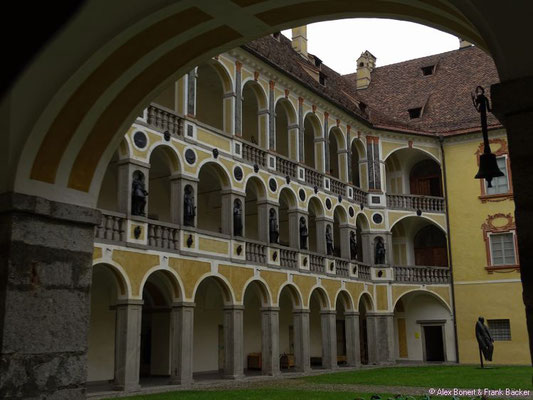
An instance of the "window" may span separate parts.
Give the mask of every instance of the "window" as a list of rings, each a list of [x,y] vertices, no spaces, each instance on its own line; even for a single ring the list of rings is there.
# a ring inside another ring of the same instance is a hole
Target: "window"
[[[408,110],[409,115],[410,119],[413,119],[420,118],[421,114],[421,107],[417,107],[419,108],[413,108]]]
[[[319,72],[319,82],[320,84],[325,86],[326,84],[326,78],[325,74],[324,74],[321,72]]]
[[[428,76],[433,74],[434,72],[435,66],[433,65],[429,65],[431,66],[426,66],[421,68],[423,75],[424,76]]]
[[[494,341],[511,341],[510,320],[508,319],[495,319],[493,320],[487,320],[489,330]]]
[[[513,233],[506,233],[502,234],[490,234],[490,242],[492,265],[515,265],[515,254],[514,237]]]
[[[485,180],[486,190],[486,194],[490,195],[508,193],[509,191],[508,179],[507,168],[507,161],[505,156],[500,156],[502,157],[497,157],[497,165],[500,170],[504,173],[504,176],[493,178],[492,182],[492,187],[488,187]]]

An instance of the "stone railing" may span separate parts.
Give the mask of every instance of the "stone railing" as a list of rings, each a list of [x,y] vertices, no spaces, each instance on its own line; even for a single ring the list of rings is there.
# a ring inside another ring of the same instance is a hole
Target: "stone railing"
[[[255,145],[242,141],[241,140],[242,146],[242,157],[246,160],[261,167],[266,167],[266,156],[267,152],[259,147]]]
[[[158,129],[162,131],[162,132],[167,131],[172,135],[183,135],[183,118],[179,117],[176,113],[162,106],[158,105],[152,103],[147,109],[147,123]]]
[[[179,250],[179,230],[177,226],[172,224],[168,224],[161,222],[149,221],[148,226],[148,246],[171,251]]]
[[[349,275],[349,262],[350,261],[339,258],[335,258],[336,271],[335,271],[337,276],[339,276],[348,277]]]
[[[429,212],[436,212],[440,213],[445,212],[445,201],[443,197],[439,197],[415,195],[393,194],[387,194],[387,205],[389,209],[419,210]]]
[[[310,253],[309,255],[310,265],[310,270],[311,272],[324,273],[324,264],[325,256],[318,254],[314,253]]]
[[[358,204],[362,204],[365,206],[369,205],[368,204],[368,197],[367,192],[364,191],[357,187],[353,186],[352,185],[353,193],[353,200]]]
[[[394,279],[396,282],[409,283],[444,284],[450,283],[450,271],[448,267],[428,266],[394,266]]]
[[[371,266],[367,264],[361,262],[357,262],[358,275],[358,279],[360,280],[369,281],[371,280]]]
[[[112,241],[121,242],[125,241],[125,237],[126,221],[125,215],[108,211],[102,211],[102,217],[99,225],[95,229],[95,239],[98,239]]]
[[[294,162],[283,157],[277,154],[276,159],[276,171],[282,175],[285,176],[289,176],[295,178],[297,177],[297,163]]]
[[[298,251],[296,250],[289,249],[285,248],[281,248],[279,249],[280,255],[280,266],[286,268],[293,269],[297,269],[298,267]]]
[[[266,245],[260,242],[250,241],[248,240],[246,243],[246,260],[254,263],[261,264],[266,264]]]
[[[314,187],[315,186],[319,188],[323,188],[323,175],[317,171],[308,167],[305,167],[305,182]]]
[[[346,196],[346,184],[339,180],[335,178],[331,177],[329,177],[330,181],[330,191],[335,194],[343,196],[343,197]]]

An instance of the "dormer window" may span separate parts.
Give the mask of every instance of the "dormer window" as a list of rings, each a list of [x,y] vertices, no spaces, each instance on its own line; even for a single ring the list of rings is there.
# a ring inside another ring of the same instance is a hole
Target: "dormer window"
[[[319,72],[319,83],[324,86],[326,85],[326,75],[321,72]]]
[[[416,107],[418,108],[413,108],[408,110],[409,115],[410,119],[415,119],[420,118],[422,109],[421,107]]]
[[[279,41],[280,39],[281,32],[274,32],[273,34],[272,32],[272,37],[277,40]]]
[[[361,102],[359,104],[359,108],[364,114],[366,111],[367,105],[365,104],[367,103]]]
[[[322,60],[315,56],[314,57],[314,63],[316,67],[320,68],[321,64],[322,64]]]
[[[435,70],[435,65],[429,65],[431,66],[426,66],[421,68],[423,76],[426,76],[433,75]]]

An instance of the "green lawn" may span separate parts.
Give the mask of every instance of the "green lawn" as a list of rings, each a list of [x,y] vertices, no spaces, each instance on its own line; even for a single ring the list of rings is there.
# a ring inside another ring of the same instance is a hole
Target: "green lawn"
[[[367,394],[344,392],[324,392],[295,390],[273,389],[260,389],[252,390],[245,389],[241,390],[205,391],[185,391],[127,397],[128,400],[238,400],[322,400],[360,400],[358,399],[370,400],[372,394]],[[394,395],[388,395],[380,394],[382,400],[394,399]],[[423,396],[414,396],[412,397],[402,397],[403,400],[423,399]],[[445,400],[450,399],[449,397],[439,397],[439,400]]]
[[[359,384],[401,386],[410,386],[442,388],[481,388],[498,389],[502,388],[533,389],[532,380],[533,368],[516,366],[502,366],[483,369],[475,366],[423,366],[419,367],[400,367],[368,369],[327,374],[307,377],[303,379],[311,383],[332,384]]]

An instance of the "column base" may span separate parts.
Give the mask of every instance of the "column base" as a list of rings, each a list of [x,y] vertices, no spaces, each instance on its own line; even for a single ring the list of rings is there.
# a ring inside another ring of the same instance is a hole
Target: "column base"
[[[140,384],[136,383],[138,384],[127,385],[113,384],[113,390],[117,391],[132,392],[137,392],[141,390],[141,388]]]
[[[221,377],[223,377],[223,379],[234,380],[242,379],[246,376],[243,374],[225,374]]]

